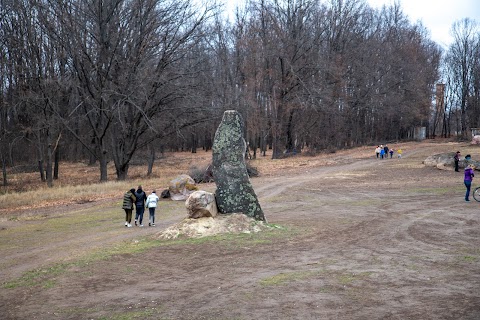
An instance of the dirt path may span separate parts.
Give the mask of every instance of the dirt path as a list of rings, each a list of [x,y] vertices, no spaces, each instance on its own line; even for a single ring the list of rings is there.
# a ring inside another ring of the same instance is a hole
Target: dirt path
[[[72,265],[62,272],[49,274],[41,285],[0,288],[0,313],[2,319],[330,319],[480,319],[480,203],[463,201],[462,177],[458,173],[425,168],[420,161],[440,147],[434,146],[407,152],[402,160],[348,159],[342,165],[312,168],[304,166],[278,176],[254,178],[252,182],[268,221],[284,228],[270,233],[219,238],[202,241],[178,241],[155,246],[142,253],[123,254],[85,265]],[[2,247],[2,272],[10,278],[21,268],[28,270],[53,251],[49,263],[62,260],[78,247],[83,247],[78,254],[93,249],[92,239],[102,247],[126,241],[137,241],[158,231],[149,228],[128,230],[116,227],[121,220],[109,211],[117,209],[104,203],[98,207],[80,208],[61,216],[29,221],[32,229],[26,229],[26,243]],[[106,213],[103,223],[83,229],[72,227],[68,237],[55,222],[83,216],[85,225],[92,223],[90,216],[99,210]],[[183,209],[179,207],[162,220],[160,229],[183,218]],[[25,225],[14,221],[5,221],[3,234]],[[57,233],[59,238],[51,241],[49,236]]]

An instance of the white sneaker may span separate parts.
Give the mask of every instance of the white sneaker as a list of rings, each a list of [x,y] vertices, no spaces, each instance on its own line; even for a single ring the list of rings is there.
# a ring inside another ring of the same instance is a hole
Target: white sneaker
[[[140,227],[144,227],[144,225],[142,224],[140,225],[138,226]]]
[[[129,228],[133,226],[131,224],[127,224],[127,228],[128,226]]]
[[[125,227],[129,226],[128,225],[128,222],[125,222]]]
[[[152,224],[152,227],[155,227],[155,224]]]

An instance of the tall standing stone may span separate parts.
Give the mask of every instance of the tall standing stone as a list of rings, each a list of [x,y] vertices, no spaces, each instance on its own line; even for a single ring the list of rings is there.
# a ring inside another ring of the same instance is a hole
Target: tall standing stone
[[[221,122],[216,132],[212,149],[213,151],[213,175],[217,188],[215,193],[218,211],[225,214],[232,213],[242,213],[257,220],[266,221],[265,217],[249,179],[245,161],[246,144],[243,135],[243,121],[239,113],[234,110],[227,110],[224,114]]]

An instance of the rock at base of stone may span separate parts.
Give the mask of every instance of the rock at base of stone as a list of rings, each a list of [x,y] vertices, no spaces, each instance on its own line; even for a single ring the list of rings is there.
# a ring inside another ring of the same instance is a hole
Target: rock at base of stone
[[[220,214],[215,217],[207,217],[196,219],[186,219],[174,225],[155,235],[155,238],[160,239],[167,240],[179,238],[198,238],[220,234],[235,233],[255,233],[267,230],[277,229],[280,227],[268,225],[264,222],[256,220],[241,213],[234,213],[226,215]]]
[[[196,191],[191,194],[188,198],[185,203],[187,210],[187,214],[188,218],[196,219],[206,217],[215,217],[218,212],[215,200],[215,196],[212,193],[200,190],[201,191]]]

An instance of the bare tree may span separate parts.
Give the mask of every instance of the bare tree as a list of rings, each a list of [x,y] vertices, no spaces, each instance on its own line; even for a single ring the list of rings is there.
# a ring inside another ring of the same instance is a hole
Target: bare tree
[[[86,118],[86,123],[90,129],[89,135],[81,136],[71,131],[82,143],[85,148],[100,161],[100,181],[107,181],[107,164],[109,157],[113,158],[118,179],[126,179],[128,172],[129,162],[136,151],[152,141],[192,122],[182,120],[187,112],[179,101],[187,96],[185,79],[192,76],[182,63],[190,48],[201,39],[203,25],[215,11],[216,6],[210,6],[199,12],[189,1],[136,0],[132,1],[117,0],[99,1],[77,0],[49,0],[49,6],[44,8],[55,14],[58,25],[49,25],[49,31],[53,39],[67,52],[70,70],[79,84],[76,88],[80,101],[71,114]],[[146,137],[149,130],[155,133]]]
[[[462,138],[466,138],[469,123],[468,110],[474,108],[474,104],[469,98],[474,95],[474,89],[475,79],[478,79],[478,75],[475,75],[475,71],[478,71],[478,53],[480,50],[480,40],[478,24],[473,20],[466,18],[453,24],[452,29],[452,34],[454,38],[454,42],[450,46],[447,53],[447,63],[452,82],[453,90],[456,99],[456,103],[459,107],[460,113],[460,133]]]

